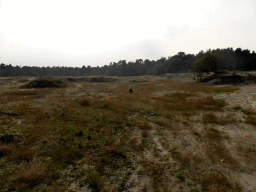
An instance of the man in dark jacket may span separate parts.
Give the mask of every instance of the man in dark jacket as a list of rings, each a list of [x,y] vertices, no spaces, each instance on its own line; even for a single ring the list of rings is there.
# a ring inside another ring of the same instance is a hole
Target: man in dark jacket
[[[132,87],[129,92],[130,92],[131,95],[133,92]]]

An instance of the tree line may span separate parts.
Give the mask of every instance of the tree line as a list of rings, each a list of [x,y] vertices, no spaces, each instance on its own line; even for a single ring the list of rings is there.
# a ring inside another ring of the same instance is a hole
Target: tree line
[[[193,72],[214,70],[218,69],[231,71],[232,70],[247,71],[256,70],[256,53],[246,49],[242,50],[241,48],[234,49],[229,47],[225,49],[210,49],[206,52],[202,51],[196,54],[187,54],[184,52],[179,52],[175,55],[167,58],[163,57],[155,61],[146,59],[147,60],[138,59],[134,62],[131,61],[127,63],[126,60],[121,60],[117,62],[112,62],[108,65],[93,67],[84,65],[81,67],[63,67],[56,66],[50,67],[22,66],[12,66],[12,64],[7,65],[3,63],[0,64],[0,77],[19,76],[91,76],[95,75],[118,76],[129,76],[152,75],[159,75],[167,73],[187,73],[188,71]],[[210,67],[203,66],[203,63],[210,59],[212,63]],[[213,57],[210,55],[216,55]]]

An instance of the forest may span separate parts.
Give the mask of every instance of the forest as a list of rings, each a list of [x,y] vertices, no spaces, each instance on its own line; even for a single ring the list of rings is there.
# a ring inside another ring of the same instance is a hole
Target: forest
[[[197,55],[191,54],[187,54],[184,52],[178,52],[175,56],[163,57],[155,61],[153,59],[152,61],[148,60],[138,59],[137,58],[135,62],[131,61],[121,60],[117,62],[112,62],[108,65],[93,67],[89,65],[86,67],[84,64],[81,68],[79,67],[75,67],[55,66],[51,67],[23,66],[14,66],[11,64],[7,65],[3,63],[0,64],[0,77],[19,76],[91,76],[95,75],[106,76],[129,76],[152,75],[159,75],[167,73],[187,73],[192,67],[194,62],[202,57],[205,53],[202,49]],[[229,47],[225,49],[212,49],[206,50],[218,56],[218,69],[225,70],[251,71],[256,69],[256,53],[247,49],[238,48],[234,50],[234,49]]]

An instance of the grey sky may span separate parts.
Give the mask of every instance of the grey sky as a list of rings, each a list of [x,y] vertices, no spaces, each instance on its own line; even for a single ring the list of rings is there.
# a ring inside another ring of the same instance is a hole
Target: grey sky
[[[0,0],[0,63],[25,66],[70,66],[79,67],[83,65],[100,66],[121,60],[134,61],[138,59],[146,59],[155,60],[174,55],[180,51],[196,54],[201,50],[232,47],[235,49],[239,47],[243,49],[256,50],[256,0],[250,0],[190,0],[168,1],[161,0],[155,1],[133,0],[128,1],[116,0],[100,0],[96,1],[82,0],[43,0]]]

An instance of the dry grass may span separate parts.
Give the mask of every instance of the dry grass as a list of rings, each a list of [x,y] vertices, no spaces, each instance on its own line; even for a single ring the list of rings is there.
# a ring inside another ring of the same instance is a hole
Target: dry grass
[[[234,149],[229,146],[235,146],[236,136],[230,136],[227,132],[216,129],[216,125],[230,126],[235,125],[237,121],[231,113],[223,110],[226,105],[225,100],[214,99],[213,95],[223,92],[232,92],[238,89],[232,86],[217,87],[203,84],[187,83],[181,83],[175,80],[152,77],[126,77],[114,82],[90,83],[82,81],[68,82],[69,87],[34,90],[23,90],[6,88],[0,91],[1,98],[0,103],[1,110],[17,114],[17,116],[10,116],[3,114],[0,118],[0,133],[9,133],[14,135],[15,140],[9,144],[0,143],[1,169],[5,167],[18,167],[17,171],[6,169],[4,176],[0,174],[0,186],[8,190],[25,191],[37,191],[41,186],[45,185],[48,191],[66,191],[70,187],[72,178],[92,191],[117,191],[132,190],[132,186],[145,191],[170,191],[175,185],[182,186],[184,191],[200,189],[207,191],[239,191],[239,184],[233,181],[222,171],[205,172],[206,167],[210,167],[215,170],[223,168],[239,172],[242,163],[246,165],[242,169],[252,169],[256,157],[255,153],[254,138],[251,138],[250,144],[244,144]],[[240,108],[238,109],[247,115],[245,123],[255,125],[254,117],[256,113],[252,110],[245,110]],[[136,175],[148,181],[147,183],[132,183],[131,175]],[[93,168],[87,168],[81,173],[81,168],[85,163]],[[238,150],[240,153],[236,158],[233,152]],[[133,95],[129,93],[129,88],[133,87]],[[220,159],[225,159],[225,164],[220,164]],[[239,111],[236,106],[233,112]],[[11,83],[14,79],[10,79],[7,83]],[[137,81],[132,84],[128,81]],[[191,181],[193,185],[186,184]],[[75,189],[80,190],[81,186]]]
[[[142,137],[144,138],[149,137],[149,133],[148,130],[143,130],[142,133]]]
[[[224,115],[218,118],[218,123],[222,125],[229,124],[233,124],[237,122],[237,119],[231,114],[226,114],[228,115]]]
[[[241,111],[247,115],[256,115],[256,112],[254,110],[250,109],[242,109]]]
[[[150,124],[147,122],[141,122],[143,123],[139,123],[138,122],[137,127],[143,130],[150,130],[151,128]]]
[[[236,148],[237,152],[241,155],[243,160],[245,160],[245,161],[250,168],[252,169],[256,169],[255,161],[256,159],[256,146],[254,144],[246,145],[240,143],[238,144],[237,144]]]
[[[218,119],[216,115],[215,115],[211,112],[207,114],[204,114],[203,117],[203,123],[207,124],[210,123],[218,123]]]
[[[0,157],[9,156],[7,155],[12,155],[14,150],[14,146],[12,145],[0,145]]]
[[[214,92],[221,93],[230,93],[234,92],[238,90],[239,90],[241,89],[232,85],[227,85],[229,86],[223,86],[219,88],[215,88],[214,91]]]
[[[246,117],[245,122],[245,123],[250,124],[255,126],[256,124],[256,120],[255,116],[252,116],[250,115]]]
[[[212,162],[218,162],[223,159],[225,160],[232,169],[237,170],[239,166],[239,164],[235,158],[233,157],[232,156],[229,151],[225,145],[225,144],[223,141],[223,137],[222,137],[220,132],[215,128],[210,128],[206,127],[205,130],[206,130],[206,134],[205,137],[207,138],[207,142],[206,147],[207,145],[206,154],[209,158],[210,158]]]
[[[28,115],[29,112],[30,102],[22,102],[18,104],[15,104],[14,106],[15,110],[15,114],[22,115]]]
[[[231,107],[231,109],[236,110],[240,110],[241,108],[241,106],[236,106],[238,105]]]
[[[38,91],[34,90],[17,90],[15,91],[9,91],[1,94],[4,94],[2,95],[15,96],[22,96],[37,95],[38,93]]]
[[[81,97],[83,98],[79,98],[78,101],[80,105],[85,106],[89,106],[93,104],[93,103],[92,99],[91,99],[87,97]]]
[[[217,116],[212,112],[208,113],[203,114],[203,118],[202,122],[205,124],[218,124],[223,125],[228,124],[232,124],[238,121],[233,117],[234,116],[230,114],[224,115],[219,117]]]
[[[18,162],[26,161],[27,162],[33,161],[32,160],[35,156],[35,151],[32,149],[30,148],[32,147],[27,144],[23,144],[19,146],[14,149],[12,155],[7,157],[10,158],[8,159]]]
[[[28,163],[22,163],[18,166],[20,167],[18,173],[17,177],[17,181],[21,186],[17,187],[20,188],[32,188],[34,187],[38,184],[42,182],[45,178],[47,173],[46,169],[47,169],[46,165],[41,161],[32,161]]]
[[[162,189],[163,189],[165,183],[163,182],[164,180],[164,174],[165,170],[164,166],[160,163],[155,161],[149,161],[145,159],[142,159],[140,163],[142,165],[141,168],[140,173],[146,175],[150,177],[152,187],[154,190],[155,191],[159,191]],[[166,188],[165,189],[166,191]]]
[[[212,191],[210,192],[219,191],[231,191],[229,192],[241,191],[242,189],[242,188],[237,182],[233,182],[233,183],[220,171],[216,171],[218,172],[213,172],[202,176],[201,179],[202,191]]]

